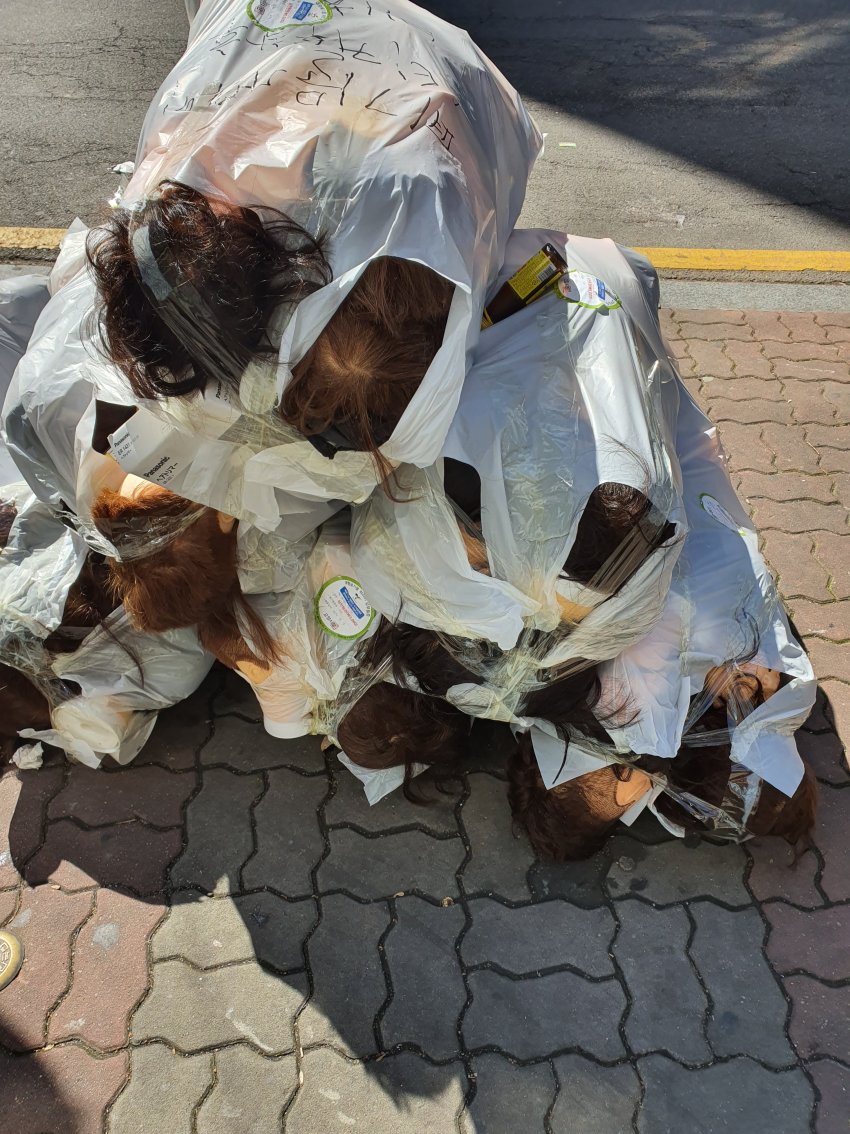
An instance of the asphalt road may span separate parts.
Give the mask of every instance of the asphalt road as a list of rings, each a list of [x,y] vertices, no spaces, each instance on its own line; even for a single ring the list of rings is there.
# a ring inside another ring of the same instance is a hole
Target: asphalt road
[[[548,136],[547,151],[535,171],[523,220],[639,245],[842,249],[850,246],[850,10],[846,0],[721,0],[710,5],[674,0],[601,0],[595,5],[572,0],[432,0],[430,9],[467,28],[524,95]],[[185,41],[186,20],[181,0],[40,0],[1,0],[0,27],[0,225],[62,227],[76,215],[94,221],[117,182],[111,166],[131,156],[146,106]]]

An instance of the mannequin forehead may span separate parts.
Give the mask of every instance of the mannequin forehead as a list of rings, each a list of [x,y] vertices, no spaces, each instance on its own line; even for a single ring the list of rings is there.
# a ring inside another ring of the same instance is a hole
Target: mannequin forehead
[[[119,495],[129,499],[139,499],[153,491],[161,494],[169,491],[151,482],[132,474],[126,474],[123,479],[118,489]],[[234,527],[236,523],[235,517],[222,512],[215,512],[221,532],[230,532]],[[208,508],[208,513],[214,510]],[[176,497],[176,494],[169,494]]]

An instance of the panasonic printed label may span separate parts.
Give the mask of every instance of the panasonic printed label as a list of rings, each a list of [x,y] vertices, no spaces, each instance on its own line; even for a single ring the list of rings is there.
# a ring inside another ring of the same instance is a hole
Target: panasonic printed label
[[[144,409],[139,409],[130,420],[109,436],[111,454],[124,470],[166,488],[190,466],[197,450],[197,442],[193,437],[177,432]]]

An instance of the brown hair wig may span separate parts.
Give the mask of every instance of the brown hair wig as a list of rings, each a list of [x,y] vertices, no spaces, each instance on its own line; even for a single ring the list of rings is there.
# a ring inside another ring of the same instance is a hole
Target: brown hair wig
[[[761,782],[757,803],[747,819],[747,830],[754,835],[777,835],[796,848],[806,844],[814,825],[817,803],[816,780],[810,768],[805,767],[803,779],[792,797],[788,797],[765,781]],[[666,763],[665,773],[672,787],[692,794],[714,806],[721,806],[733,773],[730,739],[719,739],[718,743],[693,746],[683,745],[675,759]],[[662,794],[654,804],[662,814],[689,831],[711,833],[706,825],[669,795]],[[700,719],[698,731],[729,733],[726,706],[713,705]],[[763,702],[760,692],[755,695],[755,706]],[[750,676],[747,680],[759,682]]]
[[[238,579],[236,529],[222,531],[217,511],[199,508],[197,518],[170,540],[141,558],[109,561],[110,583],[135,627],[157,632],[196,625],[202,645],[230,667],[240,660],[272,662],[279,657],[279,649],[264,624],[242,594]],[[154,488],[134,499],[105,489],[92,504],[92,516],[98,529],[117,546],[125,539],[143,540],[149,534],[151,519],[182,521],[196,506],[165,489]],[[251,635],[251,648],[244,644],[239,619]]]
[[[390,466],[377,450],[390,436],[420,384],[442,342],[454,285],[432,270],[416,262],[385,256],[370,263],[303,359],[293,368],[293,377],[283,394],[280,412],[285,421],[306,435],[318,434],[332,426],[342,431],[355,449],[371,453],[383,480],[390,473]]]
[[[530,734],[522,734],[517,741],[517,748],[508,765],[508,797],[515,825],[526,833],[537,857],[547,861],[559,862],[576,861],[590,857],[601,848],[615,824],[634,801],[629,781],[641,772],[621,765],[608,765],[547,790],[540,774]]]
[[[568,578],[613,594],[623,586],[655,550],[667,542],[675,533],[675,526],[655,515],[650,501],[644,493],[632,487],[616,482],[605,482],[593,490],[589,497],[579,522],[574,542],[562,569]],[[623,559],[616,569],[611,568],[616,555]]]
[[[414,787],[413,767],[416,762],[429,765],[439,788],[455,775],[465,752],[471,725],[470,717],[446,702],[383,681],[368,688],[343,718],[337,730],[337,742],[351,762],[368,769],[381,769],[401,766],[405,767],[404,795],[413,802],[426,803],[428,798]]]
[[[312,235],[286,215],[275,210],[223,207],[189,186],[170,180],[161,183],[156,194],[134,211],[118,208],[89,245],[88,253],[102,303],[96,317],[105,354],[125,373],[135,394],[142,399],[184,396],[203,389],[211,378],[223,377],[235,389],[242,371],[255,354],[272,350],[265,331],[272,312],[282,304],[293,304],[332,278],[321,238]],[[151,248],[161,273],[175,289],[191,286],[200,296],[204,309],[204,338],[212,338],[202,354],[169,326],[161,305],[144,285],[132,244],[132,232],[146,224]],[[216,373],[210,373],[210,358],[217,361]]]

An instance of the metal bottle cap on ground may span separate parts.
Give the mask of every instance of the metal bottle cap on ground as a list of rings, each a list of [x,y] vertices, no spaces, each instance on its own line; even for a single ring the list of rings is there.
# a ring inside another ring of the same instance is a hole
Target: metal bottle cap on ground
[[[6,931],[0,930],[0,990],[6,987],[19,972],[23,961],[24,953],[22,944],[15,936]]]

